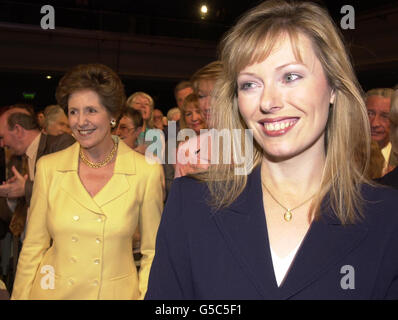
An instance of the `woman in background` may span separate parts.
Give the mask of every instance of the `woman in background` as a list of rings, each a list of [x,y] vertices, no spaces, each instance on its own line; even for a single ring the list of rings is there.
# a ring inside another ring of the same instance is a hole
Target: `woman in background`
[[[187,153],[186,157],[187,159],[184,164],[179,161],[179,157],[177,157],[175,172],[175,178],[182,176],[199,172],[207,169],[211,160],[211,132],[203,133],[199,136],[193,137],[179,146],[179,154]],[[219,61],[213,61],[195,72],[191,79],[194,90],[198,97],[199,105],[202,115],[207,127],[211,129],[211,105],[213,98],[213,91],[217,80],[221,77],[222,71],[222,63]]]
[[[143,125],[140,133],[138,137],[138,145],[136,149],[139,153],[145,154],[148,147],[153,143],[160,143],[159,148],[151,150],[150,155],[156,156],[160,159],[164,159],[165,147],[165,140],[164,135],[162,131],[154,128],[153,118],[154,102],[151,96],[144,92],[136,92],[129,96],[126,102],[127,106],[141,112],[143,120]],[[154,130],[153,134],[148,135],[149,130]],[[157,140],[160,139],[160,142]]]
[[[12,298],[19,299],[138,299],[143,297],[146,291],[148,275],[154,254],[156,234],[163,205],[163,198],[161,185],[162,169],[159,165],[149,165],[143,156],[133,151],[117,137],[111,135],[111,129],[120,115],[125,102],[124,88],[120,79],[114,71],[101,64],[77,65],[62,77],[56,92],[57,101],[68,113],[70,127],[77,142],[63,151],[42,157],[38,162],[26,234],[19,260]],[[133,260],[132,239],[138,225],[141,233],[141,267],[138,274]]]

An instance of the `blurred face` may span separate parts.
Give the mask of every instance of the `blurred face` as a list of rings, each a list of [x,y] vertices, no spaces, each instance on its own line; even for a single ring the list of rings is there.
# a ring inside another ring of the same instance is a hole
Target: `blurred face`
[[[151,115],[150,101],[145,97],[143,96],[137,96],[132,103],[132,107],[136,110],[141,112],[144,121],[145,121],[150,119]]]
[[[65,133],[71,134],[71,131],[69,126],[68,119],[65,114],[61,113],[59,113],[55,120],[50,123],[46,129],[47,134],[53,135],[56,136]]]
[[[38,114],[37,112],[37,120],[39,124],[39,125],[42,129],[44,127],[45,117],[43,112],[39,112]]]
[[[367,98],[366,103],[371,128],[371,132],[372,140],[377,142],[381,148],[385,147],[389,143],[390,126],[389,115],[391,103],[391,99],[376,95],[372,95]]]
[[[68,111],[69,125],[75,138],[83,148],[92,150],[105,148],[111,139],[111,132],[110,121],[113,119],[106,109],[101,103],[98,94],[91,90],[80,90],[71,94],[68,101]]]
[[[199,106],[204,116],[205,121],[208,123],[210,118],[210,107],[211,95],[214,87],[215,81],[209,80],[200,80],[198,84],[198,88]]]
[[[238,100],[240,112],[249,128],[253,129],[254,137],[262,147],[267,158],[277,161],[292,158],[305,152],[311,152],[324,155],[324,135],[328,117],[329,105],[333,100],[334,96],[329,86],[321,64],[314,52],[310,40],[302,34],[299,38],[299,47],[303,61],[298,61],[293,52],[289,37],[281,36],[279,41],[266,59],[260,62],[246,67],[238,75]]]
[[[163,121],[163,115],[161,111],[157,109],[156,108],[153,112],[153,118],[155,127],[159,129],[163,129],[163,124],[162,119]]]
[[[187,127],[194,130],[196,134],[200,134],[200,129],[205,129],[206,127],[200,109],[198,109],[193,103],[189,103],[184,113],[185,121],[187,125]]]
[[[173,114],[172,118],[171,116],[172,121],[179,121],[181,116],[181,113],[179,112],[174,114]]]
[[[24,155],[29,145],[27,145],[24,141],[21,136],[22,132],[20,131],[23,130],[21,127],[17,128],[18,125],[15,126],[13,130],[9,130],[9,127],[7,122],[9,116],[12,112],[5,112],[0,118],[0,147],[7,148],[11,150],[14,154],[19,155]],[[29,114],[25,109],[16,108],[12,111],[17,112]]]
[[[187,87],[177,92],[176,97],[177,104],[179,109],[181,109],[185,98],[190,94],[193,93],[193,89],[191,87]]]
[[[15,154],[20,155],[24,154],[25,151],[22,145],[17,137],[16,130],[10,130],[8,129],[7,118],[7,112],[0,117],[0,147],[7,148],[8,148],[14,152]]]
[[[131,118],[127,117],[128,116],[123,116],[120,120],[118,126],[116,130],[116,133],[120,138],[122,140],[131,148],[135,148],[137,138],[139,134],[139,132],[138,128],[135,128],[134,124]]]

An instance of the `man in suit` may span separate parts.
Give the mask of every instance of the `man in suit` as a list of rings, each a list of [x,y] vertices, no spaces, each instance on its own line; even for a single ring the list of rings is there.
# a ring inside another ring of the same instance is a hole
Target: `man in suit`
[[[41,156],[64,149],[75,142],[74,138],[68,134],[64,134],[57,136],[46,135],[41,133],[33,114],[27,110],[19,107],[14,107],[4,112],[0,117],[0,146],[5,147],[12,151],[15,156],[27,157],[27,174],[23,175],[19,172],[15,166],[10,167],[15,177],[10,179],[0,187],[0,196],[3,197],[13,198],[24,197],[27,204],[29,205],[32,191],[35,169],[35,165],[37,161]]]
[[[34,113],[26,107],[16,105],[5,110],[0,116],[0,147],[5,148],[12,153],[8,165],[7,181],[0,186],[0,209],[3,220],[10,221],[9,228],[14,237],[14,265],[16,267],[19,243],[19,238],[24,231],[28,209],[32,193],[36,162],[41,156],[61,150],[73,144],[75,141],[73,137],[67,134],[56,136],[46,135],[41,132],[36,120]]]
[[[396,160],[391,152],[390,131],[390,123],[389,116],[391,105],[391,97],[393,93],[393,89],[389,88],[377,88],[369,90],[366,94],[366,102],[371,130],[372,140],[378,143],[383,155],[385,161],[383,169],[383,175],[390,171],[396,164]]]

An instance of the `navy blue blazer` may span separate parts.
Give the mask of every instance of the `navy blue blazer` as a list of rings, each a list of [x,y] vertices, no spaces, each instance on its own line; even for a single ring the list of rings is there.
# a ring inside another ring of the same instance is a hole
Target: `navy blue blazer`
[[[269,244],[262,197],[260,167],[256,167],[249,176],[245,190],[231,206],[225,209],[213,212],[206,202],[208,190],[205,184],[186,177],[175,179],[162,218],[158,232],[155,255],[150,274],[146,299],[237,299],[241,300],[250,299],[398,299],[398,191],[388,188],[363,186],[362,193],[365,200],[363,220],[357,224],[343,226],[324,204],[322,211],[322,218],[312,223],[282,284],[278,287],[275,278]]]

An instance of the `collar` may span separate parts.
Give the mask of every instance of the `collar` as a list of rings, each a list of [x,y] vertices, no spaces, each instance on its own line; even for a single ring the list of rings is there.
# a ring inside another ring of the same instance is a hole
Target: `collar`
[[[32,160],[33,158],[34,160],[37,155],[38,149],[39,148],[39,144],[41,136],[41,133],[39,133],[33,140],[29,146],[28,147],[25,153],[28,158]]]
[[[392,147],[392,145],[390,141],[381,151],[384,158],[387,163],[389,160]]]

